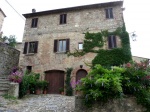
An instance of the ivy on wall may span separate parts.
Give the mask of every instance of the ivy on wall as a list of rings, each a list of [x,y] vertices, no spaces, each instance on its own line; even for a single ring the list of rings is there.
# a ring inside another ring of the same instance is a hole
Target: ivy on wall
[[[93,53],[97,53],[97,55],[93,58],[92,62],[93,66],[97,64],[100,64],[104,66],[117,66],[122,64],[125,63],[129,62],[132,58],[131,57],[130,44],[128,32],[127,32],[124,24],[122,28],[120,28],[120,27],[116,29],[117,30],[113,32],[103,31],[96,33],[88,33],[90,32],[85,33],[83,48],[83,50],[81,51],[76,50],[76,51],[72,53],[70,52],[69,51],[68,56],[72,55],[76,57],[82,56],[89,52]],[[120,48],[107,49],[103,49],[103,47],[107,41],[107,37],[110,35],[116,35],[121,38],[121,43],[122,47]]]

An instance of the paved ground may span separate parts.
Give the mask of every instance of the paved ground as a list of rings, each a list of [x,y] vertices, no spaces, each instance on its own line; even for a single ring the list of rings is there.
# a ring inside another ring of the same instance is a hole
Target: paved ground
[[[20,100],[7,100],[2,97],[0,97],[0,112],[74,112],[75,106],[75,98],[74,96],[68,97],[70,96],[56,95],[52,95],[49,94],[45,95],[29,95],[24,98]]]

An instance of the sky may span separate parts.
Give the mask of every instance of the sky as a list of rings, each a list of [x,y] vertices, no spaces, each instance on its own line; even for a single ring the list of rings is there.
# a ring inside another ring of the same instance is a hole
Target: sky
[[[24,26],[25,24],[25,18],[21,15],[27,13],[31,13],[32,9],[35,8],[37,12],[47,10],[62,8],[69,7],[78,6],[82,5],[99,3],[113,1],[118,1],[116,0],[55,0],[51,1],[47,0],[0,0],[0,8],[3,10],[7,17],[5,18],[2,29],[3,33],[3,35],[9,36],[10,35],[15,35],[17,39],[18,42],[21,42],[23,37]],[[130,36],[131,51],[133,56],[137,56],[141,57],[150,58],[150,49],[149,51],[150,45],[150,39],[149,35],[150,27],[149,29],[150,23],[150,7],[149,9],[150,4],[149,0],[124,0],[124,4],[123,6],[125,9],[123,13],[124,13],[124,19],[126,24],[126,28]],[[135,32],[136,36],[137,34],[136,41],[132,41],[131,34],[132,36],[132,32]],[[9,4],[7,3],[11,3],[11,7]],[[15,10],[12,8],[16,8],[14,9],[17,11],[13,11]]]

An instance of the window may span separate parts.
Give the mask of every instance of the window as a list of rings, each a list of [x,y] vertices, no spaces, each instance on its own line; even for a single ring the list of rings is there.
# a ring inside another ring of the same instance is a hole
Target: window
[[[78,49],[81,50],[83,49],[83,43],[81,42],[79,43],[78,44]]]
[[[33,18],[32,21],[31,28],[36,28],[37,27],[38,19],[39,18]]]
[[[69,39],[64,39],[60,40],[54,40],[54,52],[64,52],[69,51]]]
[[[31,42],[25,42],[24,46],[24,50],[23,54],[37,53],[38,43],[38,41],[35,41]]]
[[[106,10],[105,8],[106,18],[111,19],[113,18],[113,8],[107,8]]]
[[[26,69],[27,69],[27,73],[30,73],[32,70],[32,66],[27,66]]]
[[[60,24],[66,24],[67,16],[67,14],[61,14],[60,17]]]
[[[108,47],[109,49],[116,48],[117,47],[116,42],[116,36],[112,35],[111,34],[108,38]]]

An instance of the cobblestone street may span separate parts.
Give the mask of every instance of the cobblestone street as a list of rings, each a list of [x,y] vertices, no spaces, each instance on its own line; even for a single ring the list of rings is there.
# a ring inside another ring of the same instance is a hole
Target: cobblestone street
[[[29,95],[22,99],[16,100],[7,100],[0,96],[0,112],[74,112],[75,106],[75,97],[73,96],[69,97],[71,96],[56,95],[52,95],[48,94],[46,95]]]

